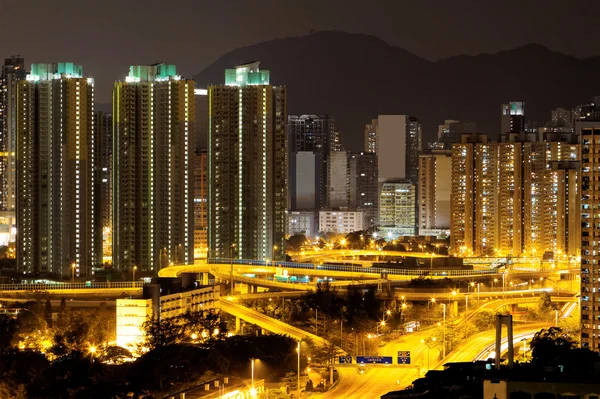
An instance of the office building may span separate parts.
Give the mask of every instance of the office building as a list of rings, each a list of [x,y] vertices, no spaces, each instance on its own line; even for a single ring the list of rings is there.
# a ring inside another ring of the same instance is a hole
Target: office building
[[[412,236],[416,235],[417,231],[417,209],[416,184],[409,181],[391,181],[383,183],[379,203],[379,213],[380,229],[387,237]]]
[[[286,91],[284,87],[270,85],[269,70],[260,70],[258,61],[225,70],[225,84],[208,87],[209,117],[209,246],[212,257],[227,257],[234,256],[243,259],[280,259],[284,253],[288,183],[288,160],[286,122]]]
[[[320,233],[348,234],[352,232],[364,230],[364,211],[352,209],[345,207],[340,208],[324,210],[319,211],[319,229]]]
[[[599,258],[600,244],[598,238],[600,234],[597,211],[600,206],[600,188],[597,177],[600,170],[600,159],[597,155],[600,151],[600,104],[593,103],[581,107],[575,123],[575,133],[580,135],[581,145],[581,232],[581,347],[596,351],[600,351],[600,325],[598,321],[600,317],[600,292],[597,287],[600,276],[600,262]]]
[[[421,125],[416,118],[405,115],[379,115],[376,125],[372,122],[371,126],[377,126],[375,133],[376,152],[378,160],[378,171],[380,183],[391,180],[405,179],[413,181],[415,184],[418,180],[418,159],[421,149],[422,144],[421,131]],[[371,130],[366,129],[367,133],[365,140],[372,143]]]
[[[288,211],[288,228],[286,234],[292,236],[292,235],[303,234],[307,237],[313,237],[317,236],[319,232],[318,225],[318,212],[312,211]]]
[[[16,184],[17,180],[16,171],[16,146],[17,140],[16,133],[17,117],[17,81],[25,79],[24,59],[18,56],[14,56],[5,60],[0,77],[0,190],[0,245],[8,245],[16,241]]]
[[[99,141],[93,125],[94,95],[94,79],[83,77],[82,66],[71,63],[33,64],[29,76],[17,82],[17,213],[17,260],[19,271],[25,273],[50,273],[71,275],[73,269],[76,274],[91,275],[93,268],[101,264],[101,224],[100,211],[94,199],[98,198],[100,185],[98,179],[99,161],[96,157]]]
[[[501,105],[501,134],[510,133],[520,133],[525,132],[526,128],[525,111],[525,102],[509,102],[511,103]]]
[[[289,179],[291,184],[294,178],[293,173],[297,173],[299,167],[304,166],[302,162],[308,162],[308,155],[304,154],[297,158],[295,154],[310,152],[314,153],[314,158],[320,164],[306,167],[313,169],[320,174],[313,179],[318,182],[315,200],[318,202],[312,209],[318,209],[322,207],[327,207],[329,203],[328,194],[329,183],[328,178],[328,170],[329,154],[333,152],[342,151],[341,136],[336,126],[335,118],[329,115],[304,114],[306,115],[288,115],[288,123],[290,174]],[[294,195],[293,190],[297,189],[290,184],[290,197],[292,198],[291,209],[296,210],[308,209],[303,205],[294,207]],[[303,183],[297,180],[298,185]],[[309,190],[305,188],[300,191]]]
[[[99,173],[100,185],[100,195],[96,200],[101,212],[102,240],[101,244],[103,249],[103,260],[108,261],[112,259],[112,158],[113,140],[112,114],[100,111],[94,112],[94,124],[95,132],[100,144],[96,149],[100,152],[98,156],[100,161],[99,165],[100,169]]]
[[[377,153],[378,143],[378,119],[373,119],[370,123],[365,125],[365,130],[364,137],[365,141],[364,148],[365,152],[370,153]]]
[[[348,158],[349,180],[349,206],[364,211],[365,217],[364,225],[365,229],[379,225],[378,190],[377,157],[375,153],[361,153],[359,154],[349,154]]]
[[[328,191],[329,207],[332,208],[343,207],[348,206],[349,196],[348,152],[343,151],[329,153],[328,172]]]
[[[476,123],[467,121],[463,122],[456,120],[445,120],[444,124],[438,126],[438,137],[436,143],[430,143],[429,147],[433,149],[438,149],[451,150],[453,144],[461,143],[461,138],[463,134],[469,134],[476,133],[477,130]]]
[[[196,151],[194,158],[193,180],[194,192],[194,258],[202,258],[207,256],[208,245],[207,241],[208,237],[208,154],[207,150]]]
[[[193,202],[193,157],[195,145],[195,114],[194,81],[180,78],[174,65],[155,64],[151,65],[131,66],[125,81],[116,82],[113,91],[113,117],[114,123],[113,160],[113,266],[119,269],[130,269],[136,266],[141,270],[150,271],[157,270],[170,264],[188,264],[193,262],[194,223]]]
[[[450,226],[451,182],[452,161],[451,151],[439,150],[434,150],[427,154],[421,155],[419,159],[418,208],[418,231],[419,235],[426,235],[441,236],[449,234]]]
[[[557,108],[551,111],[551,118],[550,125],[556,127],[562,127],[573,128],[575,112],[571,109]]]
[[[220,285],[200,285],[191,274],[184,273],[180,278],[159,278],[153,279],[151,284],[144,286],[143,298],[135,299],[129,298],[116,300],[116,345],[134,351],[143,342],[144,336],[143,326],[144,322],[154,319],[159,320],[177,316],[190,312],[217,309],[220,296]],[[205,333],[212,335],[213,331]]]
[[[321,169],[325,164],[322,160],[322,152],[304,151],[292,152],[289,159],[289,188],[290,192],[289,199],[289,209],[294,210],[315,210],[319,208],[323,201],[325,183]]]

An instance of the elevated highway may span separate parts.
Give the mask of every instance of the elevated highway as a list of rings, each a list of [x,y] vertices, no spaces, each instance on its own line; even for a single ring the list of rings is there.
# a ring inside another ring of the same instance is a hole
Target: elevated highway
[[[264,329],[273,333],[287,335],[296,340],[304,340],[308,339],[320,345],[325,345],[330,343],[328,341],[320,337],[288,324],[265,315],[259,312],[239,304],[233,299],[221,298],[220,303],[221,310],[243,320],[256,325]]]

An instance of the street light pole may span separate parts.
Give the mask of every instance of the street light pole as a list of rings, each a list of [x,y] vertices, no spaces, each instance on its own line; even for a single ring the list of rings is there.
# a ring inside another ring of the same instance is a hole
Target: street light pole
[[[230,294],[233,295],[234,287],[233,275],[234,271],[233,266],[233,250],[235,247],[235,243],[232,243],[230,247],[230,264],[231,268],[230,277]]]
[[[132,281],[135,285],[135,275],[137,268],[137,266],[134,266],[132,270]]]
[[[251,360],[251,381],[252,389],[254,389],[254,364],[255,360],[253,357]]]
[[[443,359],[445,359],[446,350],[445,343],[445,335],[446,317],[446,304],[442,304],[443,308]]]
[[[300,395],[300,342],[302,341],[298,341],[297,348],[298,355],[297,364],[297,382],[298,398]]]
[[[72,273],[72,283],[74,283],[75,275],[75,273],[76,263],[72,263],[71,265]]]

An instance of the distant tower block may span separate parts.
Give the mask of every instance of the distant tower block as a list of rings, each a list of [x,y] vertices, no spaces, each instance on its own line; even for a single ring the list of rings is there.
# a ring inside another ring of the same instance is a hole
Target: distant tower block
[[[512,315],[497,315],[496,326],[495,363],[495,367],[497,370],[500,368],[501,348],[501,344],[502,326],[503,324],[507,326],[508,350],[508,364],[510,369],[513,369],[514,359],[513,336],[513,328]]]

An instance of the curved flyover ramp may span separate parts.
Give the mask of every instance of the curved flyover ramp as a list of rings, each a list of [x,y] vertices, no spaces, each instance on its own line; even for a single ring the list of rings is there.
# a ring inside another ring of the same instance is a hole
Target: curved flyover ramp
[[[301,341],[302,340],[310,339],[311,341],[320,345],[326,345],[330,343],[322,338],[298,328],[285,323],[265,315],[259,312],[222,297],[220,300],[220,306],[221,310],[232,315],[258,326],[273,333],[287,335],[294,339]]]

